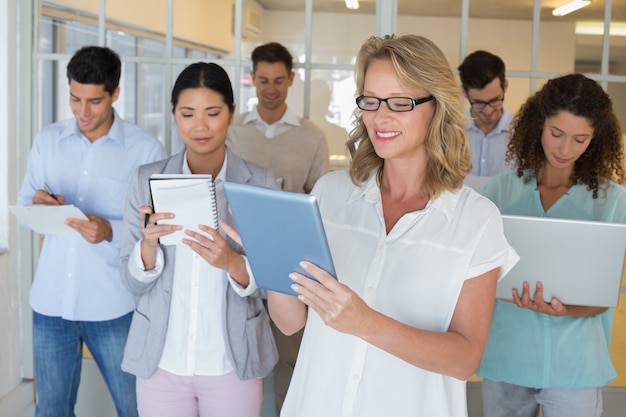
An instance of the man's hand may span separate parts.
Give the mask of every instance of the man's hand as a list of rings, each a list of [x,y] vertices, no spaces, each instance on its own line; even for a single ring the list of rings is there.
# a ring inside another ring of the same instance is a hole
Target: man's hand
[[[44,190],[37,190],[35,194],[32,199],[32,203],[35,204],[61,205],[63,205],[65,201],[64,196],[60,195],[52,195]]]
[[[113,237],[112,227],[108,220],[102,218],[92,214],[87,214],[88,220],[84,220],[76,218],[67,218],[65,222],[66,224],[81,234],[86,241],[93,244],[106,240],[110,241]]]

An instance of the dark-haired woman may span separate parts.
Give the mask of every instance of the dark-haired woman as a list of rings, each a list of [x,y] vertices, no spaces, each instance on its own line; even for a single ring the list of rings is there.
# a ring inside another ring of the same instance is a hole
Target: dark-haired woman
[[[272,369],[278,359],[268,317],[241,247],[219,231],[205,225],[199,225],[197,230],[185,230],[186,236],[179,245],[163,246],[158,243],[159,238],[180,229],[180,225],[156,224],[161,220],[173,217],[172,213],[152,213],[148,179],[153,173],[190,174],[211,174],[215,181],[221,231],[229,232],[233,220],[227,209],[223,186],[224,180],[276,188],[276,183],[270,171],[256,166],[239,158],[225,147],[227,129],[233,119],[235,107],[230,79],[223,68],[215,64],[199,62],[186,67],[177,78],[172,93],[171,104],[179,134],[185,145],[184,151],[165,160],[140,167],[130,185],[124,219],[125,228],[122,245],[122,269],[126,285],[139,299],[129,334],[122,368],[137,376],[138,409],[141,416],[157,417],[260,416],[262,400],[262,380]],[[149,220],[143,224],[146,213]]]
[[[624,182],[622,135],[609,97],[596,82],[580,74],[571,74],[548,81],[541,90],[527,100],[515,117],[506,159],[515,162],[518,171],[496,176],[479,191],[497,205],[503,214],[561,218],[626,223],[626,190],[611,179]],[[530,282],[525,284],[521,295],[515,289],[511,296],[514,302],[496,301],[488,342],[478,373],[483,379],[483,403],[486,417],[504,416],[535,417],[541,407],[544,416],[597,417],[602,413],[601,388],[617,376],[609,355],[613,310],[601,307],[564,305],[556,297],[546,304],[543,300],[541,283]],[[530,286],[536,287],[534,299],[530,297]],[[585,256],[584,252],[570,255]]]

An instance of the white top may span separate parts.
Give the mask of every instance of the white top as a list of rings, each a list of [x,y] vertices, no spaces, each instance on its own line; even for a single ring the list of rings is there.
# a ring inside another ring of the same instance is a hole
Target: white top
[[[244,121],[244,124],[252,122],[255,126],[266,138],[270,139],[283,133],[294,127],[300,126],[300,117],[288,108],[286,110],[279,120],[274,123],[270,124],[267,123],[263,120],[258,112],[257,106],[253,106],[255,107],[249,112]]]
[[[233,371],[233,365],[227,360],[224,329],[222,327],[222,319],[224,308],[222,296],[225,286],[231,285],[239,295],[244,296],[249,292],[232,280],[225,270],[214,268],[186,245],[177,245],[171,306],[163,352],[158,367],[171,373],[182,376],[205,375],[223,375]],[[149,283],[160,275],[163,269],[164,255],[159,245],[157,249],[157,261],[154,269],[144,272],[141,257],[141,240],[135,246],[129,266],[134,277]],[[215,180],[217,197],[224,198],[223,186],[227,163],[226,159]],[[182,174],[191,174],[185,155]]]
[[[373,176],[359,189],[351,181],[346,171],[334,171],[319,179],[312,193],[318,197],[322,216],[339,280],[358,294],[369,306],[386,315],[415,327],[442,332],[448,329],[464,281],[501,266],[501,277],[509,271],[519,258],[504,238],[500,215],[494,204],[466,186],[456,193],[445,192],[441,197],[430,201],[425,209],[404,215],[386,236],[380,192]],[[457,417],[466,415],[465,381],[420,369],[353,336],[338,332],[327,326],[313,310],[309,309],[305,331],[294,373],[280,416],[314,417],[325,416],[350,417],[410,416],[439,417]]]

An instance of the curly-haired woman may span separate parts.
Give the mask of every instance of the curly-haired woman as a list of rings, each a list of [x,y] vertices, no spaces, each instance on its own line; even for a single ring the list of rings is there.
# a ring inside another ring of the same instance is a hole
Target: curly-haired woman
[[[562,218],[621,223],[626,223],[626,190],[620,184],[624,179],[622,134],[609,97],[598,83],[580,74],[569,74],[548,81],[541,90],[527,100],[513,120],[506,160],[515,162],[518,171],[496,176],[479,191],[493,201],[504,214]],[[483,403],[486,417],[499,416],[536,416],[540,407],[544,416],[600,416],[602,412],[601,388],[617,376],[609,355],[613,310],[601,307],[564,305],[555,297],[549,302],[543,302],[541,283],[526,283],[521,294],[514,290],[512,295],[513,301],[496,300],[488,343],[478,373],[483,379]],[[536,285],[535,299],[530,297],[530,285]],[[583,252],[571,256],[586,256]]]

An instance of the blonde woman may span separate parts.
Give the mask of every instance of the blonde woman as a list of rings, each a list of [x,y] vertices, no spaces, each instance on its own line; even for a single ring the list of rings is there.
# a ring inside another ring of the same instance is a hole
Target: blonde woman
[[[408,35],[369,38],[362,46],[356,62],[357,97],[356,126],[348,143],[352,158],[349,172],[337,170],[321,178],[312,192],[318,199],[337,273],[337,280],[311,263],[304,263],[305,270],[315,276],[319,282],[292,273],[297,298],[269,291],[270,316],[284,333],[292,333],[307,325],[293,378],[281,415],[286,416],[466,416],[465,381],[478,366],[487,338],[498,277],[508,271],[519,258],[503,237],[499,210],[488,200],[462,185],[464,177],[472,170],[459,88],[452,70],[439,48],[425,37]]]

